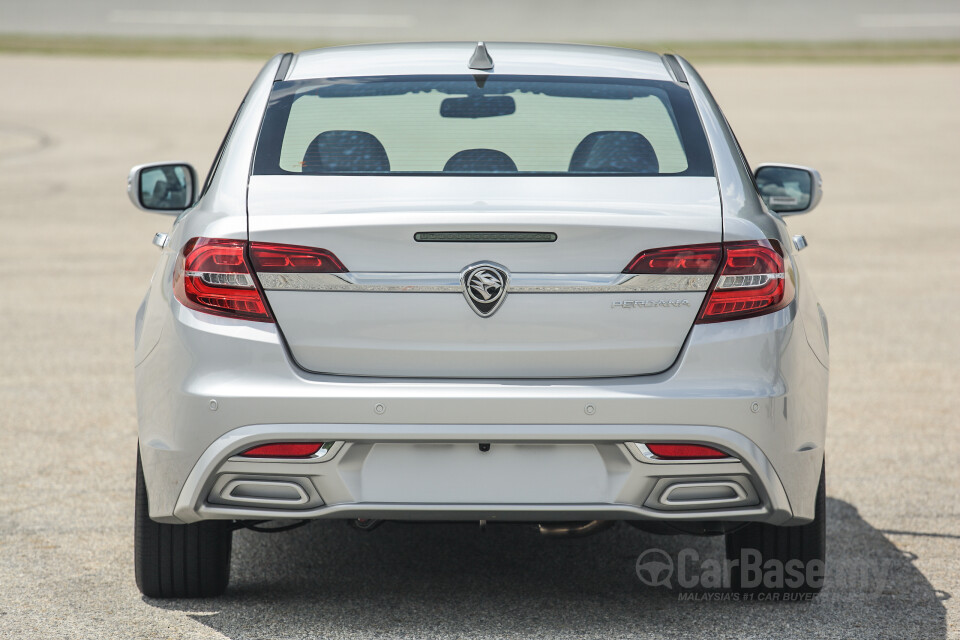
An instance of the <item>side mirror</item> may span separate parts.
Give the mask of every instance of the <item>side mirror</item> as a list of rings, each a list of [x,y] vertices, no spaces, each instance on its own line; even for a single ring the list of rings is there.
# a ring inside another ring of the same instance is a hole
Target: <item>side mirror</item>
[[[817,206],[822,196],[822,178],[817,170],[803,166],[779,164],[763,164],[755,170],[755,178],[761,198],[770,210],[786,215],[795,215],[809,212]]]
[[[135,206],[144,211],[176,215],[193,205],[197,194],[197,174],[193,167],[186,163],[152,163],[134,167],[129,173],[127,187],[128,196]]]

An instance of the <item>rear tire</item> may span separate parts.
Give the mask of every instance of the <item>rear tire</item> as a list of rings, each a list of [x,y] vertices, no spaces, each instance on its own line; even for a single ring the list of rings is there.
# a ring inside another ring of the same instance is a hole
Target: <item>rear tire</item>
[[[735,591],[747,594],[776,594],[783,596],[820,593],[823,583],[826,540],[825,520],[825,469],[822,468],[816,499],[814,520],[807,524],[798,526],[777,526],[761,523],[752,523],[734,532],[726,534],[726,556],[729,561],[740,561],[731,570],[731,588]],[[763,568],[762,573],[742,571],[744,554],[750,554],[753,560],[752,565]],[[781,571],[782,580],[775,574],[777,565]],[[798,580],[799,572],[803,572],[803,580]],[[764,576],[757,585],[759,575]]]
[[[208,521],[190,524],[166,524],[153,521],[149,518],[148,499],[140,456],[138,451],[137,464],[135,518],[135,572],[137,586],[144,596],[156,598],[187,598],[220,596],[228,585],[232,540],[232,523],[225,521]]]

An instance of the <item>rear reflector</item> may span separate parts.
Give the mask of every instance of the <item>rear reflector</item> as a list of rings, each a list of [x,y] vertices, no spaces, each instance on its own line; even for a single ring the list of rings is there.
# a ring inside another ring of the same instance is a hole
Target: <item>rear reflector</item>
[[[325,444],[321,442],[317,443],[292,443],[288,442],[286,443],[274,443],[257,446],[247,450],[240,454],[243,457],[268,458],[308,458],[316,454]]]
[[[663,443],[648,443],[644,445],[657,459],[673,460],[706,459],[727,458],[732,457],[727,453],[707,446],[701,445],[674,443],[665,444]]]
[[[240,240],[193,238],[185,244],[179,256],[174,270],[173,283],[175,297],[183,305],[195,310],[215,315],[272,323],[273,319],[257,289],[245,258],[246,242]]]
[[[720,272],[698,318],[697,323],[706,323],[737,319],[770,313],[786,307],[793,299],[794,293],[792,282],[785,270],[785,262],[781,246],[774,240],[725,242]]]

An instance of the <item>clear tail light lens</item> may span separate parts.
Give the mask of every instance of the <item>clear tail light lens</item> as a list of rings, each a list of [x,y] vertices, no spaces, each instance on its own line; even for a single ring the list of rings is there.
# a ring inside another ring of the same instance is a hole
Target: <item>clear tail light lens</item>
[[[771,313],[785,307],[793,300],[794,290],[792,282],[786,273],[784,255],[777,241],[762,240],[725,243],[722,262],[719,273],[698,318],[697,323],[706,323],[731,320]]]
[[[273,319],[257,288],[245,257],[246,241],[195,237],[185,244],[180,254],[174,271],[173,286],[176,299],[188,308],[215,315],[272,323]]]

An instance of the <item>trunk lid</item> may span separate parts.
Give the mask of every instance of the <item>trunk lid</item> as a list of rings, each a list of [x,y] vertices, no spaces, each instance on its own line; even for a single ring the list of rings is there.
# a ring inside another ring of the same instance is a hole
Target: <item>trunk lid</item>
[[[320,373],[367,376],[486,378],[560,378],[637,375],[660,372],[673,364],[696,317],[708,283],[644,278],[632,281],[620,273],[639,252],[653,248],[721,241],[722,223],[716,179],[700,177],[658,177],[258,176],[251,176],[248,199],[250,241],[319,247],[334,253],[350,272],[346,274],[313,274],[305,278],[258,273],[267,298],[293,357],[303,369]],[[483,318],[484,281],[501,274],[505,291],[499,305]],[[479,263],[488,271],[473,278],[475,304],[465,295],[464,270]]]

